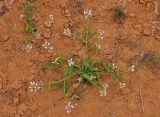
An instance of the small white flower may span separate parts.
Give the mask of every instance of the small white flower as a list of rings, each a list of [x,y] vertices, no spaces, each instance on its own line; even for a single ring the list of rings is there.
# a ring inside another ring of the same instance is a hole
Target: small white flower
[[[87,9],[84,11],[84,15],[85,19],[91,19],[92,17],[92,11],[88,9]]]
[[[96,79],[96,76],[91,75],[90,78],[90,80],[92,80]]]
[[[51,52],[52,52],[54,48],[52,47],[54,46],[49,46],[48,51]]]
[[[74,104],[73,106],[71,102],[67,102],[69,103],[65,106],[65,111],[66,109],[67,113],[71,113],[72,109],[76,108],[75,107]]]
[[[60,58],[61,57],[57,57],[57,59],[56,57],[53,63],[58,64],[59,64],[58,61]]]
[[[40,39],[42,37],[41,34],[42,33],[37,33],[36,35],[36,39]]]
[[[109,87],[108,83],[104,83],[102,86],[102,90],[98,91],[100,92],[100,95],[101,97],[106,96],[106,92],[108,87]]]
[[[46,41],[43,45],[42,43],[42,47],[45,49],[49,49],[48,48],[51,44],[50,43]]]
[[[136,66],[134,65],[132,65],[129,69],[129,71],[134,72],[136,70]]]
[[[48,49],[49,53],[50,52],[54,49],[52,45],[50,45],[52,44],[46,41],[43,45],[42,43],[42,47],[45,49]]]
[[[124,82],[120,82],[119,84],[121,89],[124,88],[125,88],[126,84]]]
[[[68,65],[71,66],[75,64],[75,63],[72,58],[68,60]]]
[[[78,80],[78,81],[80,84],[83,80],[83,78],[79,77]]]
[[[57,59],[56,57],[54,61],[52,61],[52,64],[57,64],[58,65],[59,64],[58,61],[60,58],[61,57],[57,57]]]
[[[108,83],[105,83],[102,85],[104,89],[105,90],[109,87]]]
[[[29,88],[31,92],[33,91],[37,91],[41,89],[42,88],[42,84],[38,82],[33,81],[31,83],[30,81],[30,85]]]
[[[63,34],[67,36],[71,37],[72,34],[70,28],[66,28],[66,30],[65,28]]]
[[[99,29],[99,35],[101,36],[105,35],[103,34],[106,32],[101,29]]]
[[[28,44],[24,46],[26,47],[25,48],[26,52],[30,52],[31,51],[33,47],[32,48],[32,44]]]
[[[100,44],[96,44],[96,47],[99,49],[101,49],[101,45]]]
[[[99,33],[98,38],[101,40],[105,39],[104,38],[104,33],[106,32],[101,29],[99,29]]]
[[[113,70],[118,68],[118,66],[113,63],[112,66],[112,68]]]
[[[100,95],[101,97],[106,96],[106,90],[100,90]]]
[[[49,19],[52,20],[54,20],[54,16],[53,15],[49,15]]]
[[[22,20],[24,16],[22,15],[24,14],[20,15],[20,20]]]

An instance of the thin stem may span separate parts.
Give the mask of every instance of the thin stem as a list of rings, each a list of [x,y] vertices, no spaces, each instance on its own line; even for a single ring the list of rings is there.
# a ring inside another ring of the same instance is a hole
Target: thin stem
[[[65,77],[65,78],[58,81],[53,82],[56,83],[54,84],[62,82],[67,79],[76,75],[78,75],[76,73],[71,75],[67,77]],[[99,74],[104,75],[109,75],[106,73],[100,72],[102,73]]]
[[[88,47],[89,35],[90,37],[89,32],[89,26],[90,28],[89,23],[89,18],[87,21],[87,28],[86,41],[86,52],[88,52]]]
[[[106,73],[100,72],[101,75],[108,75],[110,74]]]
[[[76,75],[78,75],[76,73],[71,75],[67,77],[65,77],[65,78],[58,81],[55,81],[54,84],[62,82],[67,79]]]

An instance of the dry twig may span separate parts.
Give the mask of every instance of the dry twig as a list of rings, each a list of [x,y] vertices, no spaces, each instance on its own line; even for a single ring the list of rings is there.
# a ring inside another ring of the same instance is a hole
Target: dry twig
[[[141,103],[142,111],[144,114],[144,104],[142,95],[141,88],[140,89],[140,97]]]

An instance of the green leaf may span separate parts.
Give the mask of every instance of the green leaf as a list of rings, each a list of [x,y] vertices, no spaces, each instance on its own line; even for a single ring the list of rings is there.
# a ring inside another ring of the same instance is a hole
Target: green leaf
[[[69,89],[70,89],[68,81],[65,79],[64,82],[64,91],[65,97],[67,97],[69,93]]]
[[[59,89],[63,88],[63,83],[59,82],[59,80],[57,79],[55,80],[50,80],[48,83],[48,87],[51,89]]]
[[[67,77],[72,74],[73,66],[69,66],[68,68],[67,66],[66,73],[66,77]]]
[[[25,44],[23,45],[27,45],[32,43],[31,42],[28,38],[26,38],[23,43]]]
[[[92,32],[91,37],[93,38],[97,33],[96,32]]]
[[[87,71],[89,68],[90,70],[90,64],[88,59],[83,59],[82,68],[82,70]]]
[[[94,65],[95,66],[97,67],[103,64],[102,61],[103,60],[95,60]]]
[[[124,80],[124,75],[126,73],[122,70],[118,70],[117,73],[118,78],[122,81]]]
[[[110,64],[105,64],[103,65],[105,70],[107,74],[111,76],[112,80],[115,81],[117,77],[115,76],[117,76],[113,70]]]
[[[111,70],[111,66],[108,64],[104,64],[104,66],[103,64],[104,68],[107,73],[110,73]]]
[[[111,77],[114,82],[116,80],[116,76],[113,74],[112,73]]]
[[[47,64],[47,67],[54,67],[56,65],[53,61],[49,61]]]
[[[82,42],[85,43],[85,28],[82,32],[81,37]]]

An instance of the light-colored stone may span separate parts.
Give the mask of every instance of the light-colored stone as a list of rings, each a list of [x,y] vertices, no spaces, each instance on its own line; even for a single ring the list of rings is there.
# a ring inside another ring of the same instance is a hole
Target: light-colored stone
[[[19,104],[19,98],[14,98],[13,101],[15,104]]]
[[[143,34],[147,36],[151,35],[151,31],[149,29],[145,28],[143,31]]]
[[[82,58],[85,58],[86,56],[86,52],[85,48],[83,48],[79,51],[78,52],[78,56]]]
[[[46,20],[43,22],[46,27],[51,28],[51,27],[53,23],[53,21],[51,20]]]
[[[69,9],[65,9],[64,14],[65,12],[65,16],[70,17],[71,15]]]
[[[80,84],[76,83],[72,85],[73,89],[77,89],[79,85]]]
[[[72,100],[79,100],[80,98],[80,96],[76,94],[73,94],[71,97]]]
[[[52,34],[51,29],[47,28],[48,29],[43,30],[43,35],[44,37],[49,39],[50,37],[51,39],[51,32]]]

